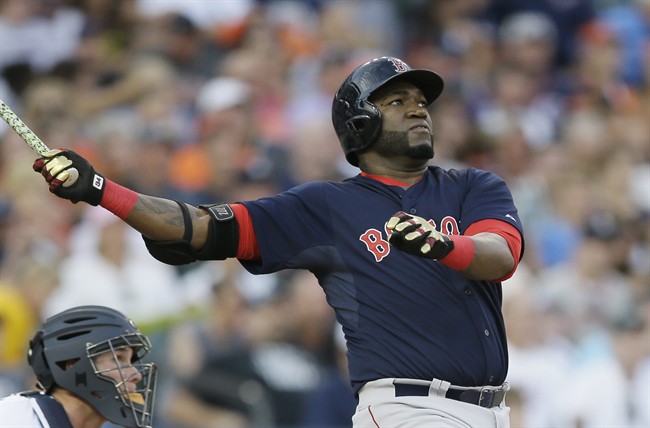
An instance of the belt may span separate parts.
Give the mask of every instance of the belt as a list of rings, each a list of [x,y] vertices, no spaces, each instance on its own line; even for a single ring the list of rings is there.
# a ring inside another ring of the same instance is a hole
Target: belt
[[[441,390],[439,395],[449,399],[455,400],[488,408],[500,405],[503,401],[509,388],[508,382],[500,386],[459,387],[459,386],[449,385],[446,391]],[[424,382],[412,383],[404,380],[394,379],[393,384],[396,397],[405,396],[429,396],[432,382]]]

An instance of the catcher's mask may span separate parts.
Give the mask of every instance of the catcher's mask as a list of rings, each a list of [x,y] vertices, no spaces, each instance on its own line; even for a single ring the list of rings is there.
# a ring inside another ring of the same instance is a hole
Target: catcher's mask
[[[412,83],[424,93],[426,99],[429,105],[439,96],[443,88],[443,80],[439,75],[430,70],[414,69],[400,59],[392,57],[380,57],[365,63],[354,70],[346,79],[340,87],[334,97],[332,107],[332,120],[337,135],[348,162],[354,166],[358,166],[357,152],[369,147],[380,135],[382,124],[381,114],[378,108],[367,100],[375,91],[389,82],[398,79],[403,79]]]
[[[157,372],[155,364],[140,361],[152,349],[149,339],[141,334],[134,322],[118,311],[102,306],[80,306],[60,313],[47,319],[30,342],[28,353],[28,362],[33,369],[40,387],[49,394],[56,387],[65,389],[79,396],[112,423],[129,428],[151,427],[152,422]],[[115,365],[108,370],[99,370],[96,363],[98,355],[109,353]],[[129,366],[119,361],[117,352],[125,348],[131,348],[133,352]],[[126,391],[130,371],[132,376],[136,369],[140,377],[135,391]],[[115,372],[112,376],[107,375],[109,371]]]

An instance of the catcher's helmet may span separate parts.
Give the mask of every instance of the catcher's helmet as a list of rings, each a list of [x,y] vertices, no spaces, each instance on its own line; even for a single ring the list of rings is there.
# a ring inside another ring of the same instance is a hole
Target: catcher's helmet
[[[380,57],[365,63],[354,70],[341,85],[333,99],[332,110],[332,119],[334,127],[348,162],[354,166],[358,166],[358,159],[356,153],[370,146],[377,138],[381,131],[381,112],[368,99],[375,91],[387,83],[399,79],[404,79],[412,83],[422,90],[429,104],[433,102],[440,94],[443,88],[443,81],[441,77],[432,71],[421,69],[413,69],[400,59],[392,57]]]
[[[116,310],[101,306],[80,306],[62,312],[47,319],[31,340],[28,352],[28,363],[33,369],[40,387],[49,393],[57,386],[70,391],[84,400],[108,420],[118,425],[128,427],[150,427],[152,422],[153,403],[155,395],[156,367],[154,363],[137,363],[151,350],[151,344],[147,337],[142,335],[132,320]],[[140,372],[142,379],[138,384],[136,392],[127,392],[121,387],[128,380],[114,351],[130,347],[133,351],[132,366]],[[108,352],[112,354],[119,371],[119,381],[102,373],[95,365],[94,357]]]

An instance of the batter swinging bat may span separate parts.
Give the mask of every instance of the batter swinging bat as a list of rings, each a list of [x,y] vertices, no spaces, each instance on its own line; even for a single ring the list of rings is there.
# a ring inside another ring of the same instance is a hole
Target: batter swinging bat
[[[39,155],[43,156],[50,150],[44,142],[18,117],[4,101],[0,100],[0,116],[22,139],[29,147]],[[67,169],[69,176],[63,184],[64,187],[68,187],[74,184],[79,176],[78,172],[75,168]]]

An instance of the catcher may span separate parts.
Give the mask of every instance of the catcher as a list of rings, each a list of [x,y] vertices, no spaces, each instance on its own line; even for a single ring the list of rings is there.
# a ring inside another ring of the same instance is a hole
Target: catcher
[[[141,334],[133,321],[117,311],[104,306],[81,306],[66,310],[46,320],[30,341],[28,353],[28,361],[36,376],[39,390],[14,394],[0,400],[0,427],[82,428],[100,428],[104,422],[110,421],[120,426],[135,428],[151,427],[155,392],[156,368],[155,363],[144,363],[140,361],[151,349],[149,339]]]

